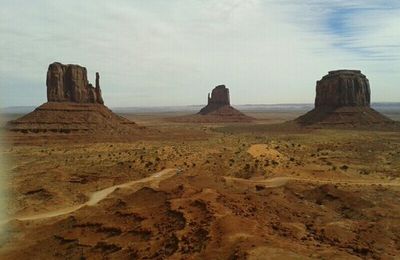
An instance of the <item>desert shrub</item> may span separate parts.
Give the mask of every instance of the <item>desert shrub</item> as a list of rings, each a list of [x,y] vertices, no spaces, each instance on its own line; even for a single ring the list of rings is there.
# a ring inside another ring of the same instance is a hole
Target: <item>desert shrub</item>
[[[254,174],[255,173],[255,169],[249,164],[246,164],[242,169],[235,173],[234,174],[235,177],[240,178],[247,179],[251,178]]]

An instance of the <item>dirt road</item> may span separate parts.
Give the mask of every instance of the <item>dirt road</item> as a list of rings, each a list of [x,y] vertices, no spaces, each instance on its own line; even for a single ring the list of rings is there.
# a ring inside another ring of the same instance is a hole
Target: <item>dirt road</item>
[[[53,211],[39,214],[35,215],[15,217],[14,219],[20,221],[37,220],[65,215],[76,211],[85,206],[94,206],[101,201],[106,198],[112,193],[116,190],[121,188],[134,190],[134,191],[146,186],[154,188],[158,188],[160,182],[173,176],[177,173],[177,169],[165,169],[145,178],[109,187],[95,192],[91,194],[88,201],[82,204]],[[11,220],[5,221],[7,222]]]

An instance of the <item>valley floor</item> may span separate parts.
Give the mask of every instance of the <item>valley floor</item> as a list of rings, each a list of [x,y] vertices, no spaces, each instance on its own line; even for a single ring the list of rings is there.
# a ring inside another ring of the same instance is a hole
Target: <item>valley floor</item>
[[[9,230],[3,237],[0,252],[0,259],[167,259],[366,259],[396,259],[400,253],[400,132],[356,130],[308,129],[270,127],[270,123],[282,122],[293,115],[277,114],[272,119],[259,121],[252,124],[182,124],[165,121],[162,115],[131,116],[137,123],[160,131],[158,135],[140,139],[109,141],[105,140],[66,142],[39,141],[18,139],[17,144],[8,144],[2,151],[2,157],[8,159],[7,174],[9,200],[8,217],[0,223]]]

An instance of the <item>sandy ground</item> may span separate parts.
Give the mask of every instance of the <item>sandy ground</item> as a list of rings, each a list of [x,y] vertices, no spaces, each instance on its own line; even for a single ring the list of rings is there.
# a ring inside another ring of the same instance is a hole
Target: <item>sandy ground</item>
[[[296,112],[271,114],[259,113],[249,114],[260,120],[251,124],[183,124],[167,122],[165,114],[127,115],[139,124],[160,130],[160,135],[138,140],[120,141],[73,142],[39,141],[29,144],[5,142],[9,145],[2,149],[2,156],[8,159],[8,172],[9,196],[8,217],[0,223],[9,230],[0,247],[0,259],[271,259],[396,259],[400,252],[400,132],[312,129],[268,127],[273,124],[295,118]]]

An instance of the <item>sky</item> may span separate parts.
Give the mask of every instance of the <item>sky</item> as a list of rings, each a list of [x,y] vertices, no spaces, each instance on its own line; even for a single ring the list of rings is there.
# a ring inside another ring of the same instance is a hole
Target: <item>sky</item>
[[[177,0],[154,0],[142,1],[120,0],[108,1],[0,0],[0,107],[19,106],[35,106],[46,102],[46,73],[49,64],[56,61],[66,64],[79,64],[87,68],[89,81],[95,82],[95,71],[101,74],[100,84],[106,105],[113,107],[170,106],[206,104],[208,92],[216,85],[225,84],[230,90],[232,104],[314,103],[315,83],[330,70],[343,69],[359,69],[370,79],[373,102],[400,102],[400,0],[394,0]]]

